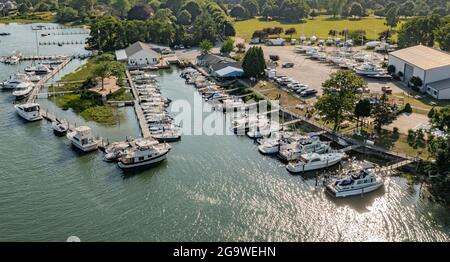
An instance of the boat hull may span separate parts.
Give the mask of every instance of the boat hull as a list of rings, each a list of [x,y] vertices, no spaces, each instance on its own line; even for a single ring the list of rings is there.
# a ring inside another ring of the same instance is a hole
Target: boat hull
[[[326,187],[326,191],[335,197],[340,198],[348,197],[350,196],[361,195],[363,194],[372,192],[382,187],[383,183],[381,182],[377,182],[379,183],[370,186],[361,188],[345,190],[341,191],[337,190],[333,185],[327,185]]]
[[[330,161],[327,163],[316,163],[304,165],[296,165],[288,164],[287,167],[286,167],[289,172],[294,173],[301,173],[305,172],[318,170],[333,166],[337,164],[342,160],[340,159],[337,159]]]
[[[169,151],[167,151],[167,152],[159,156],[142,162],[130,164],[123,163],[120,159],[117,165],[122,169],[128,170],[132,169],[136,169],[149,166],[154,165],[161,162],[166,159],[167,155]]]
[[[258,150],[261,154],[267,155],[276,154],[279,152],[279,147],[269,147],[271,148],[267,147],[260,146],[259,145]]]
[[[38,112],[29,113],[25,113],[16,107],[16,111],[19,116],[26,120],[31,122],[34,121],[42,120],[42,117],[40,113]]]

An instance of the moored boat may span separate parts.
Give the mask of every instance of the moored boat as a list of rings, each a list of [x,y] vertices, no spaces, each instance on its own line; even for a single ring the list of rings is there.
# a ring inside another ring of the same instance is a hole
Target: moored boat
[[[98,143],[99,141],[95,139],[91,132],[90,128],[86,126],[79,126],[81,127],[76,127],[72,132],[68,132],[66,136],[71,142],[73,146],[79,149],[84,152],[88,152],[93,151],[98,149]]]
[[[337,179],[326,185],[326,191],[336,197],[345,197],[349,196],[360,195],[374,191],[382,187],[384,183],[383,178],[375,173],[374,169],[359,169],[350,171],[346,174],[345,178]]]
[[[304,154],[296,161],[290,162],[286,167],[287,170],[292,173],[296,173],[312,171],[330,167],[338,163],[345,157],[345,153],[336,152],[338,153],[332,153],[320,154],[314,153]]]
[[[19,104],[14,106],[17,113],[20,116],[28,121],[32,121],[41,120],[42,118],[41,114],[40,113],[40,105],[36,103],[26,103],[24,104]]]
[[[135,142],[135,147],[131,149],[127,150],[125,154],[119,158],[118,166],[122,169],[130,169],[143,167],[153,165],[165,160],[167,155],[171,148],[169,144],[155,144],[154,141],[148,140],[139,140]]]

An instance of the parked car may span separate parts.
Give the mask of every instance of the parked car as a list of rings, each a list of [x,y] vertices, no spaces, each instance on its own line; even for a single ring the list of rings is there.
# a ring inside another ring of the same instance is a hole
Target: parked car
[[[282,68],[290,68],[294,67],[294,63],[290,62],[287,62],[282,64]]]
[[[300,95],[303,97],[305,97],[316,94],[317,92],[317,90],[313,89],[309,88],[311,89],[306,89],[306,90],[301,92]]]

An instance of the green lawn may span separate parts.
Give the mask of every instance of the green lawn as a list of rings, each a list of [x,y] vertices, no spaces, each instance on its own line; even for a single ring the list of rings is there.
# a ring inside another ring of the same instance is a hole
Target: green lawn
[[[293,27],[296,28],[297,34],[293,35],[297,38],[303,34],[307,37],[314,35],[320,38],[328,38],[328,34],[330,30],[334,30],[341,31],[346,29],[351,30],[365,30],[367,34],[367,39],[376,39],[379,33],[389,28],[385,24],[385,18],[377,18],[372,16],[355,21],[351,21],[347,19],[334,20],[329,16],[320,16],[313,19],[308,19],[303,23],[289,23],[281,21],[267,21],[257,18],[235,22],[235,26],[238,37],[244,38],[247,42],[251,39],[252,35],[255,30],[260,30],[267,27],[273,27],[277,26],[285,29]],[[283,33],[281,36],[285,36]]]
[[[24,23],[45,22],[54,22],[55,20],[55,14],[51,12],[33,12],[33,13],[25,15],[12,15],[5,17],[0,17],[0,23]]]

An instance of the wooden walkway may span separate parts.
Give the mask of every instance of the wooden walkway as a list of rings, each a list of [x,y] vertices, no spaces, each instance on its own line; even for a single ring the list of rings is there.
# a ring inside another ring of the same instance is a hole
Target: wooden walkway
[[[149,127],[146,121],[145,116],[140,105],[140,99],[136,88],[134,84],[134,82],[128,70],[126,70],[126,75],[131,88],[132,93],[135,99],[134,107],[135,111],[143,138],[150,139],[152,139]]]
[[[34,102],[41,89],[47,81],[54,77],[57,73],[61,71],[72,59],[70,58],[68,58],[64,60],[64,62],[59,65],[48,74],[43,77],[38,83],[36,83],[30,96],[28,97],[27,102],[29,103]]]
[[[294,119],[296,120],[289,121],[281,124],[281,126],[287,126],[298,123],[304,121],[301,119]]]

